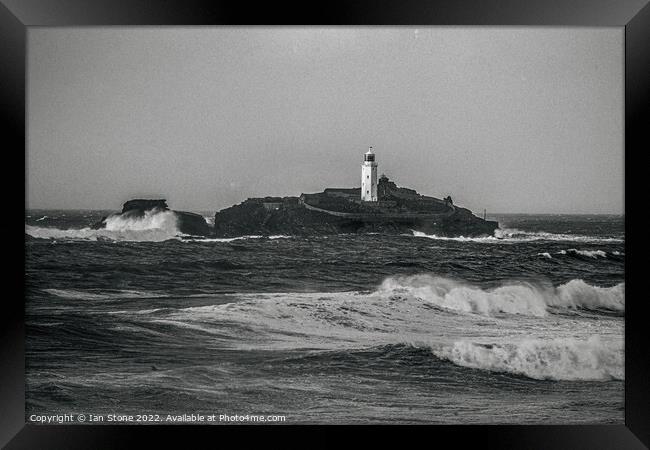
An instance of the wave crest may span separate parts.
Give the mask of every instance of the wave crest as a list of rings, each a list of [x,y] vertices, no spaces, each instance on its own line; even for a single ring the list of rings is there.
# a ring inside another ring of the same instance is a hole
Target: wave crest
[[[178,223],[176,215],[173,211],[165,210],[155,209],[145,211],[143,216],[132,216],[117,214],[113,214],[105,219],[106,224],[105,229],[108,231],[134,231],[157,230],[164,230],[170,233],[178,234]]]
[[[596,335],[584,341],[573,339],[540,340],[536,339],[524,340],[515,344],[482,344],[466,341],[458,341],[451,345],[432,350],[437,357],[448,360],[460,366],[497,372],[504,372],[523,375],[533,379],[570,380],[624,380],[624,353],[622,340],[614,342],[604,342]]]
[[[605,288],[590,285],[581,280],[573,280],[557,287],[549,285],[520,282],[506,283],[496,288],[486,289],[461,281],[429,275],[415,275],[413,276],[390,277],[384,280],[378,291],[379,295],[395,297],[403,296],[417,298],[446,309],[468,313],[475,313],[489,316],[501,313],[543,317],[549,313],[549,307],[556,309],[601,309],[619,312],[624,312],[625,307],[624,296],[624,283]]]
[[[621,312],[625,312],[625,283],[620,283],[615,286],[606,288],[590,285],[582,280],[574,279],[556,288],[556,295],[551,297],[549,306],[570,308],[597,309],[603,309]]]
[[[132,216],[122,216],[118,214],[114,214],[105,218],[106,228],[98,229],[85,228],[79,229],[62,229],[46,227],[41,227],[26,225],[25,233],[34,238],[60,240],[75,240],[96,241],[100,240],[121,241],[147,241],[158,242],[173,239],[178,239],[180,235],[176,214],[172,211],[163,211],[155,209],[146,211],[142,217]]]

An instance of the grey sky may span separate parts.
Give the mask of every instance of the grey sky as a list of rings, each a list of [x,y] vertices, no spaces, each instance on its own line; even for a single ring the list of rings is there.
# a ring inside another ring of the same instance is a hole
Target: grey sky
[[[359,186],[362,155],[370,144],[375,148],[380,169],[398,184],[438,197],[451,194],[457,204],[479,211],[545,213],[623,213],[623,28],[402,27],[322,28],[149,28],[31,28],[28,37],[28,102],[27,207],[36,208],[118,209],[125,200],[141,196],[167,198],[171,208],[183,210],[217,210],[256,195],[294,195],[335,187]]]

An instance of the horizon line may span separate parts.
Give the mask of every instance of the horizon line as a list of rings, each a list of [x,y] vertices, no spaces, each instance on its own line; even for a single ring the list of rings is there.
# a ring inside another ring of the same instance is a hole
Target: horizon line
[[[495,215],[577,215],[583,215],[624,216],[626,212],[488,212],[486,216]],[[36,207],[32,208],[25,208],[25,211],[103,211],[119,211],[122,209],[110,208],[39,208]],[[199,209],[195,208],[188,211],[191,212],[206,212],[211,211],[214,209]],[[215,210],[215,214],[218,211],[229,207],[225,207],[220,209]],[[171,210],[182,211],[179,209],[168,208]],[[464,208],[470,210],[473,214],[476,212],[468,208]]]

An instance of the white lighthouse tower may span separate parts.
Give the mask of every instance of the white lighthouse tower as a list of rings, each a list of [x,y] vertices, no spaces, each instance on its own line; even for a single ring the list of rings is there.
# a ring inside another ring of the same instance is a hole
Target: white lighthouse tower
[[[369,149],[364,155],[364,160],[362,164],[362,168],[361,175],[362,179],[361,188],[361,197],[362,201],[371,201],[375,202],[378,200],[377,193],[377,169],[378,165],[375,159],[375,155],[370,146]]]

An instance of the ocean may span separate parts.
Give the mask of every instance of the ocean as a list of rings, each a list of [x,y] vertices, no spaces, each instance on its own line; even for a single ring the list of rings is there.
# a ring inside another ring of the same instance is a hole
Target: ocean
[[[624,217],[597,215],[494,215],[501,228],[490,238],[444,238],[417,233],[393,236],[375,234],[304,237],[281,236],[202,239],[179,235],[172,215],[161,212],[136,221],[112,220],[104,231],[89,228],[108,211],[27,210],[26,215],[26,415],[83,414],[87,416],[130,415],[145,423],[185,414],[284,417],[282,423],[365,424],[419,423],[424,424],[624,424],[624,349],[625,275]]]

